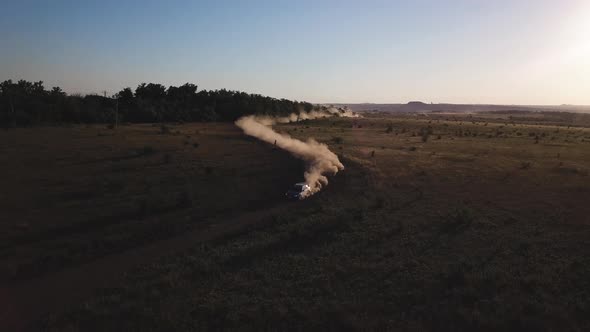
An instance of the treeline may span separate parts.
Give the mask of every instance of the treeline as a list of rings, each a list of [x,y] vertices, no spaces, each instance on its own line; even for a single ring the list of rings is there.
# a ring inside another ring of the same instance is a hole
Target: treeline
[[[189,83],[179,86],[166,87],[160,84],[150,83],[142,83],[134,90],[126,88],[112,96],[66,94],[61,88],[55,87],[49,90],[45,88],[42,81],[36,82],[6,80],[0,83],[0,124],[7,126],[27,126],[45,124],[80,123],[130,123],[220,121],[233,121],[244,115],[255,114],[263,114],[275,116],[282,116],[301,111],[309,111],[317,107],[309,103],[274,98],[230,90],[198,90],[198,86]]]

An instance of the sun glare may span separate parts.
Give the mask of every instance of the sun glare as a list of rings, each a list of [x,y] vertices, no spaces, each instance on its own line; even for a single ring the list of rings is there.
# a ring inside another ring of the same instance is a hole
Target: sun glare
[[[579,63],[581,61],[585,64],[589,64],[590,50],[590,6],[585,6],[575,13],[570,21],[569,29],[567,29],[567,34],[571,35],[571,43],[569,46],[567,54],[567,60]]]

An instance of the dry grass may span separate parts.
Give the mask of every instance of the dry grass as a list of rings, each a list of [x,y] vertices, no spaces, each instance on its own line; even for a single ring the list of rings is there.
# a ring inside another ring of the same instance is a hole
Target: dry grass
[[[293,163],[290,156],[254,141],[244,139],[240,131],[228,125],[202,125],[163,126],[169,134],[163,135],[160,127],[145,125],[126,126],[107,132],[101,127],[48,128],[22,129],[0,132],[3,153],[0,157],[1,171],[3,175],[2,220],[0,270],[1,280],[26,278],[107,254],[111,254],[144,243],[180,233],[187,229],[203,226],[242,212],[279,202],[285,188],[300,179],[302,168],[301,163]],[[183,144],[186,139],[192,144]]]
[[[229,210],[238,215],[247,208],[264,210],[273,205],[279,207],[254,226],[209,242],[198,242],[192,250],[158,260],[127,275],[125,282],[104,290],[66,314],[49,317],[39,325],[48,330],[276,330],[299,329],[348,330],[499,330],[584,330],[590,327],[586,309],[590,306],[589,190],[590,142],[584,141],[590,130],[566,126],[505,123],[506,118],[495,119],[443,114],[435,116],[375,116],[362,119],[330,119],[282,125],[277,129],[300,138],[314,137],[330,145],[341,157],[347,169],[335,176],[326,190],[301,204],[276,205],[284,187],[277,181],[292,182],[302,176],[300,163],[244,136],[229,125],[208,126],[196,125],[177,126],[181,134],[159,135],[159,127],[131,126],[111,136],[98,136],[99,128],[47,129],[48,137],[79,138],[70,141],[79,148],[60,150],[59,155],[35,133],[40,143],[3,143],[17,156],[33,158],[33,153],[23,154],[22,147],[41,153],[40,160],[87,161],[98,150],[97,160],[115,156],[127,158],[59,171],[40,170],[39,163],[30,164],[27,174],[36,169],[39,178],[58,173],[70,181],[73,173],[78,182],[59,183],[59,192],[77,192],[43,207],[45,215],[68,212],[73,215],[49,220],[31,218],[28,227],[19,226],[14,216],[8,224],[12,237],[61,224],[59,220],[72,220],[98,199],[102,208],[144,193],[146,216],[155,213],[159,219],[177,225],[178,210],[190,217],[203,213],[218,218]],[[149,197],[138,183],[147,178],[159,184],[158,195],[171,195],[173,209],[153,212]],[[112,182],[106,199],[90,190],[83,195],[80,184],[90,182],[89,188],[96,188],[96,174],[115,175],[116,166],[125,168],[125,175]],[[65,234],[54,241],[44,237],[40,244],[22,244],[34,256],[45,243],[58,244],[72,236]],[[111,149],[124,144],[126,152],[152,146],[154,154],[117,154]],[[38,186],[33,176],[21,192],[20,200]],[[145,228],[142,223],[118,233],[125,235]],[[258,206],[243,197],[247,191],[256,194]],[[184,143],[187,134],[199,144],[198,149]],[[89,230],[82,235],[96,240],[102,233]],[[420,129],[431,127],[430,139],[423,140]],[[213,196],[203,205],[196,199],[207,192]],[[22,212],[33,200],[29,199],[13,212]],[[66,197],[82,198],[87,204],[73,203]],[[170,163],[162,163],[162,153],[171,154]],[[41,191],[39,197],[49,198],[51,190]],[[7,253],[18,252],[10,245],[4,248]],[[17,135],[34,136],[25,129]],[[191,185],[192,191],[181,191],[187,183]],[[116,229],[98,228],[108,234]],[[215,194],[216,185],[224,186]]]

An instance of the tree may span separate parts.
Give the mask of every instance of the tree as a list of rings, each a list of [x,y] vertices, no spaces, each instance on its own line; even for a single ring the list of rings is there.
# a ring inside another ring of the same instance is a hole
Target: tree
[[[16,117],[15,113],[14,102],[16,91],[16,85],[11,81],[13,80],[7,80],[1,83],[0,84],[0,92],[3,98],[3,99],[7,99],[9,104],[12,121],[14,126],[16,126]]]
[[[167,88],[160,84],[152,83],[143,83],[138,85],[134,92],[129,86],[110,97],[93,94],[84,96],[76,94],[68,95],[59,86],[46,90],[42,81],[32,82],[21,80],[17,81],[7,80],[0,83],[0,124],[29,125],[44,123],[113,123],[116,127],[121,120],[132,123],[170,121],[234,121],[243,115],[260,114],[275,116],[284,116],[302,111],[311,111],[320,107],[309,103],[274,98],[224,89],[211,91],[199,90],[197,84],[187,83],[180,86],[171,86]]]
[[[153,101],[163,100],[166,95],[166,89],[163,85],[151,83],[147,84],[143,83],[136,88],[135,95],[136,97]]]
[[[63,90],[59,87],[53,87],[51,91],[50,92],[50,96],[55,97],[62,97],[66,96],[66,93],[62,91]]]
[[[198,86],[190,83],[186,83],[183,85],[178,87],[170,86],[167,91],[167,96],[169,99],[178,101],[185,102],[195,95],[197,91]]]
[[[128,86],[117,93],[118,96],[120,101],[123,103],[125,103],[129,104],[133,101],[134,97],[133,91]]]

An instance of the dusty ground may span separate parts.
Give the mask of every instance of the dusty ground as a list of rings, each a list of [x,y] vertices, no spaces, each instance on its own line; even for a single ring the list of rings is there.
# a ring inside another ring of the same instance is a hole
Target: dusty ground
[[[18,307],[37,329],[60,330],[315,329],[583,329],[588,328],[589,263],[590,130],[557,121],[541,124],[528,119],[518,122],[505,116],[411,115],[386,116],[377,114],[361,119],[329,119],[282,125],[276,129],[300,138],[315,137],[340,155],[347,169],[332,179],[329,188],[302,204],[283,202],[282,194],[288,185],[301,179],[303,165],[288,155],[244,136],[231,125],[125,126],[113,131],[98,127],[23,129],[1,132],[2,166],[7,190],[3,192],[2,245],[0,259],[4,277],[2,290],[12,296],[26,295]],[[44,289],[56,280],[72,280],[81,296],[63,292],[59,307],[37,305],[27,317],[27,298],[35,298],[31,285]],[[96,269],[105,271],[108,282],[96,282]]]

